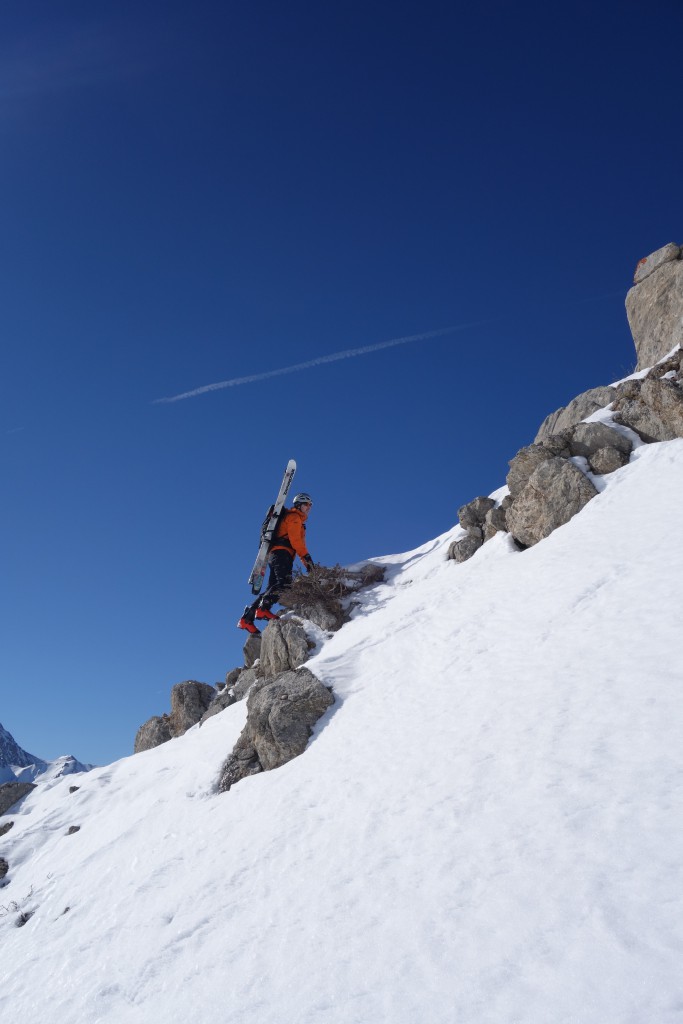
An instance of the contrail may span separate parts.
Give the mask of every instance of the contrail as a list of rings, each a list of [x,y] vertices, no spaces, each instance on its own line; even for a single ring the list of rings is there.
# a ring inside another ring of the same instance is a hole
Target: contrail
[[[491,320],[480,320],[413,335],[401,337],[378,343],[331,354],[290,366],[211,384],[180,394],[155,400],[153,404],[170,403],[190,398],[218,390],[256,382],[282,375],[297,372],[332,362],[364,355],[384,349],[454,333],[491,322]]]

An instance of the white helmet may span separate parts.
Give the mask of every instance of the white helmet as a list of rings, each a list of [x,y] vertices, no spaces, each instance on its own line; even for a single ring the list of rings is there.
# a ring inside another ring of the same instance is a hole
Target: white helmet
[[[312,505],[312,499],[309,494],[305,492],[301,492],[296,494],[293,500],[293,505],[295,508],[301,505],[306,504]]]

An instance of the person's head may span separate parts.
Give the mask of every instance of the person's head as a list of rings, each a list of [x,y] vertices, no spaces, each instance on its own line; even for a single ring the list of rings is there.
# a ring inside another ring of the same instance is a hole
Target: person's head
[[[312,504],[312,500],[309,494],[302,492],[295,495],[293,502],[293,507],[304,512],[307,515],[310,511]]]

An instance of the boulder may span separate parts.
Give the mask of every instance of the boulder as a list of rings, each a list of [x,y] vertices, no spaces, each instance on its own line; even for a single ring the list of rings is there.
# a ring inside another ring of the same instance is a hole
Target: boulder
[[[608,425],[600,422],[592,422],[588,423],[580,423],[573,428],[570,445],[572,456],[582,456],[590,460],[599,449],[611,448],[630,456],[633,446],[631,441],[621,433]]]
[[[604,447],[593,453],[589,459],[589,464],[592,471],[598,475],[604,475],[621,468],[629,462],[629,454],[611,447]]]
[[[499,532],[504,532],[507,530],[506,517],[506,507],[501,506],[490,509],[486,516],[483,531],[483,536],[484,542],[488,541]]]
[[[172,738],[172,734],[168,715],[153,716],[138,729],[134,743],[134,753],[141,752],[158,746]]]
[[[566,523],[598,493],[591,481],[572,463],[557,457],[552,457],[537,466],[523,490],[514,498],[506,516],[508,530],[517,541],[527,547],[535,544],[549,535],[558,527]]]
[[[554,458],[552,451],[548,450],[544,445],[535,443],[520,450],[509,463],[510,468],[506,480],[510,495],[513,501],[524,489],[535,470],[544,462]]]
[[[33,783],[14,782],[9,782],[0,785],[0,815],[4,814],[21,799],[37,787]]]
[[[571,439],[572,427],[570,427],[541,439],[538,443],[541,447],[555,456],[566,458],[571,457]]]
[[[652,264],[652,270],[644,276],[640,276],[637,283],[629,290],[626,299],[626,312],[638,357],[637,370],[649,367],[665,357],[670,350],[683,342],[683,262],[680,248],[667,246],[644,261]],[[662,262],[657,255],[667,250],[667,259]]]
[[[465,529],[474,528],[483,526],[487,512],[493,508],[496,504],[494,500],[488,497],[483,497],[479,496],[467,504],[462,506],[458,511],[458,517],[460,525]]]
[[[0,824],[0,837],[4,835],[12,829],[14,825],[14,821],[9,821],[4,823]]]
[[[623,396],[615,402],[615,421],[632,428],[645,442],[667,441],[683,437],[683,389],[669,379],[645,379],[637,391],[625,391]],[[636,397],[626,397],[632,393]]]
[[[306,632],[300,624],[286,620],[274,620],[269,623],[262,635],[260,673],[267,679],[271,679],[283,672],[297,669],[307,660],[310,646]]]
[[[302,668],[297,671],[286,672],[250,693],[247,704],[248,709],[246,725],[235,747],[224,764],[219,782],[219,792],[225,792],[236,782],[248,775],[277,768],[304,752],[313,726],[334,701],[330,692],[308,669]]]
[[[448,550],[448,558],[457,562],[461,563],[471,558],[484,543],[484,539],[483,530],[477,526],[469,529],[464,537],[451,543]]]
[[[9,864],[5,858],[0,857],[0,880],[4,879],[7,874],[9,870]]]
[[[588,417],[598,410],[610,404],[614,398],[614,389],[608,386],[601,386],[589,390],[574,398],[566,407],[562,407],[546,417],[538,431],[534,440],[537,443],[544,439],[560,432]]]
[[[226,674],[225,681],[225,685],[227,689],[231,689],[237,681],[240,675],[244,671],[244,667],[238,667],[231,670]]]
[[[190,728],[197,724],[208,709],[216,695],[216,689],[212,686],[194,680],[190,680],[173,685],[171,692],[171,711],[169,724],[172,736],[176,737],[182,735]]]

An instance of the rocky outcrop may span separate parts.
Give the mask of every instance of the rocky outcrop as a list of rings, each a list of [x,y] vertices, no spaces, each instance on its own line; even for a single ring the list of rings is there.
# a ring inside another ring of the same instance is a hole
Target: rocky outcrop
[[[531,546],[548,536],[560,526],[565,524],[591,500],[598,492],[589,479],[574,465],[568,461],[554,456],[537,466],[523,490],[512,503],[506,514],[507,528],[514,538],[523,546]]]
[[[169,722],[172,736],[181,736],[190,728],[197,724],[208,709],[216,694],[215,688],[207,684],[191,680],[173,685],[171,692],[171,711]]]
[[[134,743],[134,753],[138,753],[155,747],[172,739],[173,735],[170,728],[169,715],[163,715],[161,716],[154,716],[140,726],[137,732]]]
[[[279,767],[305,751],[314,724],[334,702],[331,692],[306,668],[297,670],[286,672],[250,692],[247,703],[247,723],[236,745],[224,764],[218,786],[220,792],[225,792],[238,781],[247,776]]]
[[[312,646],[302,625],[289,620],[274,620],[269,623],[262,635],[260,667],[260,673],[267,679],[271,679],[280,673],[298,668],[307,660],[309,652]]]
[[[455,541],[450,545],[448,557],[458,562],[463,562],[472,557],[484,542],[484,528],[487,515],[494,510],[496,503],[492,498],[479,496],[459,509],[458,514],[459,523],[466,532],[466,536]]]
[[[204,683],[189,680],[173,685],[171,692],[171,713],[152,717],[139,728],[134,743],[134,754],[153,748],[175,737],[180,736],[200,721],[209,708],[216,695],[215,688]]]
[[[667,441],[683,437],[683,390],[674,380],[650,378],[643,381],[629,381],[619,389],[619,396],[614,406],[616,421],[631,428],[646,442]]]
[[[327,632],[334,632],[341,628],[349,619],[353,604],[353,595],[373,584],[381,582],[384,577],[384,567],[369,563],[353,571],[337,565],[332,567],[316,566],[307,574],[295,578],[291,587],[280,595],[280,604]]]
[[[589,390],[574,398],[566,407],[562,407],[546,417],[536,435],[535,442],[539,442],[552,435],[560,433],[575,424],[583,420],[598,410],[610,404],[614,398],[614,389],[609,386],[601,386]]]
[[[0,786],[0,815],[4,814],[20,800],[37,787],[34,784],[21,782],[8,782]]]
[[[634,285],[627,294],[626,309],[629,324],[638,356],[637,370],[649,367],[667,355],[675,346],[683,343],[683,263],[681,246],[670,243],[639,262],[634,279]]]
[[[231,689],[224,687],[222,691],[216,694],[208,709],[205,711],[200,720],[200,724],[236,703],[237,699]]]

